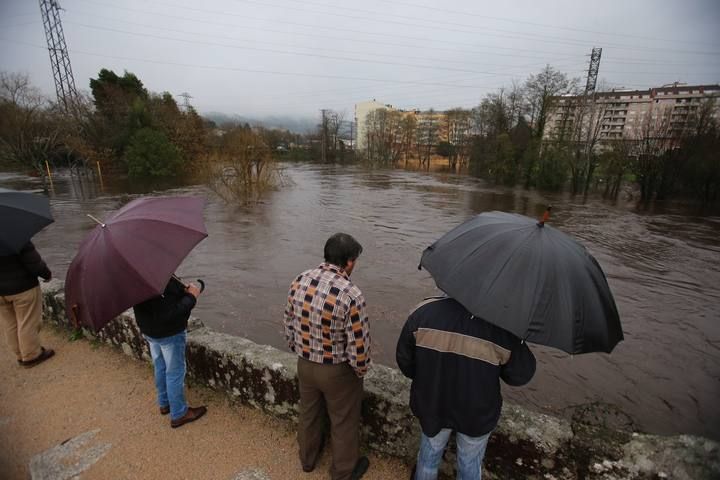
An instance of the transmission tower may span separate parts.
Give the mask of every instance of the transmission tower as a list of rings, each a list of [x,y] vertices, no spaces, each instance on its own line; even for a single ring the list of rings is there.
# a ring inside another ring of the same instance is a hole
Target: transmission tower
[[[181,97],[184,99],[183,106],[186,112],[189,111],[191,106],[189,102],[189,99],[193,98],[189,93],[185,92],[179,94],[179,97]]]
[[[585,91],[585,95],[589,95],[594,93],[596,86],[600,63],[602,48],[595,48],[595,46],[592,50],[590,62],[588,72],[587,81]]]
[[[49,52],[56,90],[58,102],[64,106],[65,110],[69,110],[74,101],[77,96],[77,92],[72,71],[64,35],[60,17],[60,7],[57,0],[39,0],[45,33]]]

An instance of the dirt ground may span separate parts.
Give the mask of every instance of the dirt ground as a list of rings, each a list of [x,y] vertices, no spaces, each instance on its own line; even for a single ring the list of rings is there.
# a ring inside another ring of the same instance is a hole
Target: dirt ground
[[[199,421],[171,430],[168,417],[160,415],[156,406],[151,366],[130,358],[108,346],[99,346],[83,340],[71,342],[67,333],[45,327],[41,334],[44,346],[56,349],[56,356],[30,370],[19,366],[3,341],[0,345],[0,479],[29,479],[31,458],[83,433],[99,429],[98,433],[84,448],[91,453],[108,452],[81,474],[82,480],[103,479],[210,479],[224,480],[241,479],[304,480],[327,479],[331,452],[327,448],[316,470],[309,474],[303,473],[298,460],[294,427],[249,408],[233,405],[220,394],[203,388],[188,386],[187,397],[191,405],[208,404],[208,414]],[[409,477],[409,469],[398,460],[370,454],[370,471],[362,478],[370,480],[401,480]],[[65,459],[64,465],[83,464],[73,457]],[[71,478],[58,472],[43,478]]]

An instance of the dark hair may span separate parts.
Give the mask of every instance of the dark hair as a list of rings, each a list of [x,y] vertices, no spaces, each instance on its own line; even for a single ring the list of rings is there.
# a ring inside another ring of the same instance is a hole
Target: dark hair
[[[348,234],[342,233],[336,233],[327,240],[324,249],[324,255],[325,261],[340,267],[345,267],[348,261],[357,259],[363,250],[359,242]]]

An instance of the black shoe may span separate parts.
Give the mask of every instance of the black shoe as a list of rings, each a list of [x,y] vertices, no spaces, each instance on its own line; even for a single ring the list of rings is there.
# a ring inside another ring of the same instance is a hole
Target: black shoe
[[[351,480],[360,480],[367,471],[369,467],[369,462],[368,457],[362,456],[357,461],[351,475]]]
[[[414,480],[415,479],[416,469],[416,465],[414,465],[411,472],[410,479],[410,480]]]
[[[322,435],[320,441],[317,453],[313,462],[312,465],[308,466],[304,466],[302,467],[304,472],[307,473],[314,471],[317,462],[320,458],[322,454],[325,444],[325,435]]]
[[[55,352],[51,349],[46,349],[43,347],[41,347],[41,352],[36,358],[26,361],[18,361],[20,365],[26,368],[31,368],[41,363],[54,356]]]
[[[188,423],[193,422],[197,420],[203,416],[207,411],[207,406],[201,406],[199,407],[188,407],[186,414],[182,417],[176,420],[171,420],[171,428],[177,428]]]

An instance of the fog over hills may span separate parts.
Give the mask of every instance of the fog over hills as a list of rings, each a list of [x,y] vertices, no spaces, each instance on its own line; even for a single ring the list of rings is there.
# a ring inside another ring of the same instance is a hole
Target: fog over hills
[[[214,122],[219,126],[226,124],[243,124],[247,123],[252,126],[262,126],[268,128],[273,128],[284,129],[296,133],[303,134],[308,133],[317,127],[319,120],[311,117],[277,116],[250,117],[241,115],[230,115],[219,112],[204,112],[200,114],[205,118]]]

